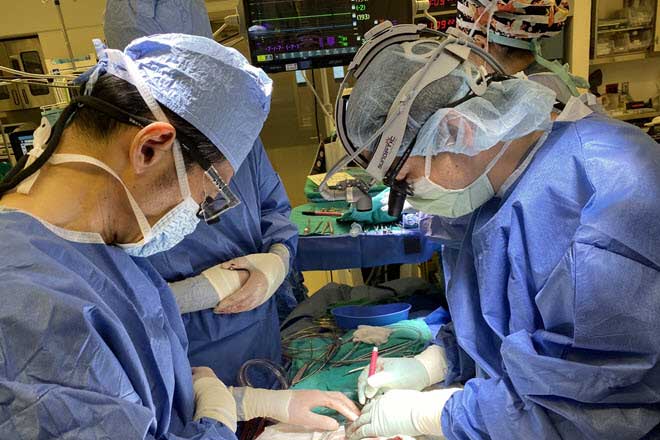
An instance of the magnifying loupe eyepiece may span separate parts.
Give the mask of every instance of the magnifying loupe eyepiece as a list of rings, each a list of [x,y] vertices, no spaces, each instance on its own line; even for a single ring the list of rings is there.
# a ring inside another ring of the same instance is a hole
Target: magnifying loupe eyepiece
[[[409,184],[405,181],[396,181],[391,184],[388,205],[388,215],[395,217],[400,217],[404,208],[406,198],[410,193],[410,188]]]

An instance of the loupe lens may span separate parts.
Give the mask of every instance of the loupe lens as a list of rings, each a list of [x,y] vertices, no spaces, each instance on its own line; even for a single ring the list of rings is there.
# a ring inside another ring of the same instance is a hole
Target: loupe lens
[[[392,185],[390,191],[388,205],[388,215],[392,217],[400,217],[402,213],[408,192],[409,192],[409,186],[407,182],[403,181],[395,181]]]

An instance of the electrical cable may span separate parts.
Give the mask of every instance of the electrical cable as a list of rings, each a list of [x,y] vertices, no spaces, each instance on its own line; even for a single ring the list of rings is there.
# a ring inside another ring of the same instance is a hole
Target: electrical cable
[[[315,85],[314,71],[312,69],[312,73],[314,82],[313,86],[308,80],[305,71],[301,71],[301,73],[307,85],[311,90],[318,101],[320,104],[321,102],[321,108],[323,112],[326,116],[332,120],[334,120],[334,116],[330,114],[330,113],[325,107],[323,104],[323,101],[320,96],[316,90]]]
[[[277,379],[281,386],[281,389],[288,389],[291,385],[286,377],[286,373],[282,367],[267,359],[252,359],[245,362],[240,368],[238,374],[238,379],[239,385],[243,386],[254,387],[249,378],[249,369],[259,368],[267,370]]]
[[[318,95],[314,94],[314,115],[316,131],[318,141],[321,143],[323,142],[323,139],[321,138],[319,122],[318,121],[318,101],[317,96]],[[314,90],[315,86],[315,74],[313,69],[312,71],[312,80],[314,83],[314,88],[311,89]],[[309,82],[305,74],[303,73],[303,77],[306,83],[309,84]]]
[[[73,80],[78,77],[74,75],[62,75],[44,74],[40,74],[30,73],[2,66],[0,66],[0,71],[11,73],[18,76],[31,78],[44,79],[68,79]]]
[[[56,88],[71,89],[79,89],[79,86],[71,85],[67,85],[63,84],[59,85],[46,82],[33,81],[21,79],[5,80],[8,79],[4,76],[0,82],[0,86],[6,86],[14,84],[21,84],[34,85],[44,87]]]
[[[433,27],[432,29],[435,30],[439,29],[438,28],[438,22],[436,18],[430,14],[428,10],[425,10],[423,15],[430,21]]]

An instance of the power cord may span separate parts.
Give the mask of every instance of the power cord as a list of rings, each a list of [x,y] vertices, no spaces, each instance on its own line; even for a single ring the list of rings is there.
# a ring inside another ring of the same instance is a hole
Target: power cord
[[[313,86],[308,80],[305,71],[301,71],[301,73],[307,85],[310,89],[314,95],[315,97],[321,104],[320,106],[323,112],[329,119],[333,120],[334,118],[326,108],[322,105],[323,101],[318,93],[315,88],[315,80]],[[314,72],[312,69],[312,74],[314,78]]]
[[[318,102],[317,95],[318,94],[314,93],[314,115],[316,131],[318,141],[322,144],[323,140],[321,137],[320,128],[318,118]],[[315,88],[315,74],[313,69],[312,71],[312,80],[314,84],[310,87],[314,92]],[[309,86],[309,82],[304,72],[303,71],[303,76],[306,82]]]

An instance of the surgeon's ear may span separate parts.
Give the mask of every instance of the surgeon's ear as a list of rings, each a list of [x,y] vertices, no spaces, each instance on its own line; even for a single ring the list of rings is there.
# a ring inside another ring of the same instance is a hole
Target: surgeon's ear
[[[170,152],[173,146],[176,135],[176,131],[171,124],[163,122],[154,122],[143,128],[135,135],[131,144],[129,154],[131,165],[138,175],[158,165],[161,161],[166,160],[171,164],[171,157]]]

